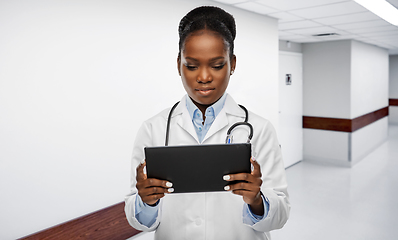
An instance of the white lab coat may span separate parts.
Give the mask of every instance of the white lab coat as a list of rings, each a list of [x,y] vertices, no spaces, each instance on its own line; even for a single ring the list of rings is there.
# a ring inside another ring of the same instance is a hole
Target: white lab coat
[[[274,129],[270,122],[259,116],[249,112],[249,122],[253,125],[254,133],[252,140],[252,154],[261,166],[263,184],[260,189],[267,199],[270,207],[267,217],[252,226],[247,225],[243,223],[242,213],[244,204],[242,197],[228,192],[187,193],[181,194],[167,194],[160,202],[159,213],[155,223],[149,228],[139,223],[135,216],[135,200],[137,195],[136,182],[136,167],[144,158],[144,146],[163,146],[165,141],[166,123],[170,109],[167,109],[143,123],[137,135],[133,150],[131,174],[131,192],[125,199],[125,212],[130,225],[139,230],[146,231],[156,230],[155,239],[173,240],[186,239],[192,240],[201,239],[214,240],[227,239],[231,240],[236,239],[270,239],[269,231],[283,227],[288,218],[290,209],[285,172],[280,149]],[[227,129],[234,123],[243,121],[245,116],[244,112],[228,94],[224,107],[216,118],[204,139],[202,144],[214,144],[225,143]],[[186,106],[186,96],[184,96],[180,103],[173,112],[170,125],[169,145],[190,145],[199,144],[198,139]],[[245,126],[239,126],[233,133],[235,142],[246,142],[248,134]]]

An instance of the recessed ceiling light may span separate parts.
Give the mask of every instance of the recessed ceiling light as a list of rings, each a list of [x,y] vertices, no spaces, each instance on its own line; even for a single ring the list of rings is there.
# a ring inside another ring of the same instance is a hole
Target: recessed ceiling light
[[[384,0],[353,0],[355,1],[375,14],[392,24],[398,26],[398,9],[386,1]]]
[[[324,33],[320,34],[316,34],[311,36],[318,37],[329,37],[334,36],[338,36],[341,34],[333,33]]]

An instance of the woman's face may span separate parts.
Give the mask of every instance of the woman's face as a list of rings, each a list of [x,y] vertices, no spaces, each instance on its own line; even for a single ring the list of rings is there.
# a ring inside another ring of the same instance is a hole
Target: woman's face
[[[178,69],[181,76],[182,82],[185,89],[188,94],[202,112],[208,106],[212,104],[222,97],[228,85],[231,71],[235,69],[236,57],[234,56],[230,59],[228,50],[225,46],[223,38],[214,32],[206,30],[199,30],[186,38],[184,47],[181,51],[181,56],[178,60]]]

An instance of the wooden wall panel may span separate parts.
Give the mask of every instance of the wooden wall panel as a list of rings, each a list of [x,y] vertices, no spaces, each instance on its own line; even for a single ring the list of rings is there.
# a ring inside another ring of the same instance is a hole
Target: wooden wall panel
[[[121,202],[112,206],[61,224],[19,239],[22,240],[82,240],[125,240],[141,232],[129,226],[125,216],[124,209],[124,202]]]
[[[354,119],[329,118],[303,116],[303,128],[313,129],[328,130],[332,131],[349,132],[353,132],[374,122],[384,117],[388,116],[388,107],[385,107],[370,113],[361,116]]]
[[[389,99],[389,106],[398,106],[398,99]]]
[[[365,115],[353,119],[352,124],[352,131],[355,131],[372,123],[378,120],[387,116],[388,116],[389,110],[388,112],[388,107],[384,107],[386,108],[383,108]]]
[[[317,129],[324,130],[338,131],[345,132],[350,132],[352,131],[351,126],[351,120],[348,119],[330,118],[315,117],[303,116],[303,128]]]

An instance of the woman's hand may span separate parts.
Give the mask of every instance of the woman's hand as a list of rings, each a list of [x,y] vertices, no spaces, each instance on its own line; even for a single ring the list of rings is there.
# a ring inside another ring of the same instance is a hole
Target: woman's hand
[[[172,187],[172,183],[168,182],[168,181],[151,178],[147,178],[147,176],[144,172],[144,167],[146,166],[146,162],[139,165],[136,169],[136,188],[138,189],[138,193],[141,198],[143,202],[149,205],[155,205],[159,200],[161,198],[165,196],[165,193],[169,193],[174,191]]]
[[[230,190],[235,194],[243,196],[243,201],[250,205],[251,210],[254,214],[262,216],[264,213],[264,209],[260,189],[262,183],[260,166],[253,158],[249,159],[253,166],[253,169],[251,173],[242,173],[225,175],[223,180],[230,181],[242,180],[247,182],[241,182],[234,184],[226,186],[225,190],[229,191]]]

